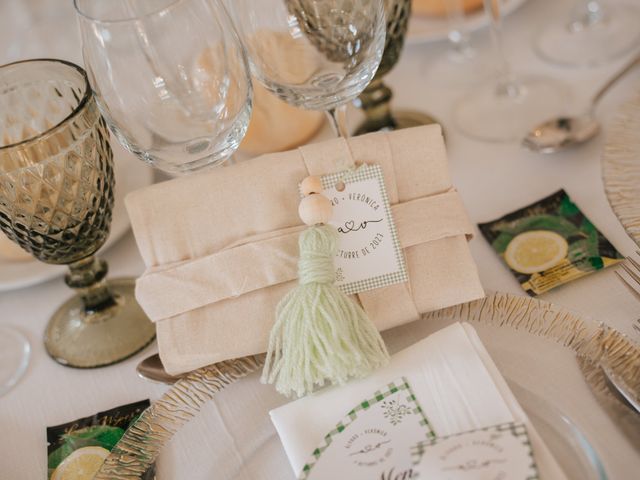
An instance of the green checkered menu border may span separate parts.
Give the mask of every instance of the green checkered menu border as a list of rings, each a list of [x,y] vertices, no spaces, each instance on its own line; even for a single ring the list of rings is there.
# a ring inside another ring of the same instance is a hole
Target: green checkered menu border
[[[415,464],[419,463],[423,455],[428,447],[436,444],[446,439],[460,436],[477,431],[500,432],[510,432],[515,437],[519,438],[528,451],[531,461],[530,467],[533,473],[533,475],[527,477],[525,480],[539,480],[539,472],[533,456],[533,451],[526,426],[521,423],[510,422],[496,425],[495,425],[441,437],[432,437],[428,440],[419,443],[412,448],[412,457]]]
[[[392,214],[389,200],[384,181],[382,169],[379,165],[369,165],[365,164],[352,171],[344,171],[322,176],[321,180],[323,189],[329,189],[334,188],[337,183],[341,181],[347,185],[373,179],[378,181],[383,203],[385,215],[389,223],[389,227],[392,237],[393,246],[396,260],[397,270],[383,275],[341,285],[338,287],[347,295],[355,294],[362,292],[409,281],[404,255],[399,241],[396,226]]]
[[[322,455],[325,450],[330,446],[334,439],[356,420],[358,413],[367,410],[372,406],[394,394],[404,391],[407,393],[406,399],[413,407],[411,412],[421,417],[419,424],[427,429],[426,437],[432,439],[436,437],[431,425],[418,402],[416,397],[406,378],[402,377],[399,381],[392,382],[387,385],[385,390],[380,390],[375,392],[372,397],[363,401],[350,411],[348,413],[345,419],[337,424],[335,428],[325,435],[322,445],[315,449],[312,453],[312,460],[305,464],[299,476],[299,480],[306,480],[316,462]]]

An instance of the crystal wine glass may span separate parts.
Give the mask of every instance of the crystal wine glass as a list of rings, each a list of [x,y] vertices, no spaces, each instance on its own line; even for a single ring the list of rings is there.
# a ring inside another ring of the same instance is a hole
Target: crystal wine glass
[[[575,67],[600,65],[614,60],[640,46],[640,5],[636,4],[618,3],[605,0],[574,0],[574,5],[570,10],[551,20],[538,34],[535,41],[536,52],[544,59],[553,63]]]
[[[229,17],[219,0],[74,0],[81,31],[84,62],[101,110],[110,128],[125,147],[145,161],[166,172],[182,174],[221,164],[233,154],[245,134],[251,113],[251,84],[245,54]]]
[[[570,95],[570,90],[562,83],[547,77],[538,75],[522,75],[514,74],[505,55],[502,34],[502,4],[504,0],[484,0],[484,7],[491,20],[491,34],[496,57],[498,61],[498,74],[496,79],[484,82],[458,100],[454,107],[454,119],[461,131],[471,137],[481,140],[499,142],[520,141],[533,126],[562,112]]]
[[[241,37],[247,50],[253,74],[266,88],[288,103],[301,108],[327,111],[337,134],[348,137],[344,114],[347,103],[358,97],[373,77],[379,65],[384,47],[386,26],[383,0],[234,0],[227,3],[232,11]]]
[[[383,78],[395,65],[398,61],[402,50],[411,12],[411,0],[385,0],[386,26],[385,46],[380,64],[375,75],[371,81],[360,95],[357,102],[365,113],[366,119],[356,130],[355,134],[358,135],[381,130],[392,130],[430,124],[436,122],[432,117],[426,114],[414,111],[392,111],[390,104],[392,93],[391,89],[383,83]]]
[[[51,318],[45,332],[45,346],[49,354],[60,363],[76,367],[96,367],[110,364],[128,357],[147,345],[155,337],[155,329],[134,299],[134,279],[106,280],[107,264],[93,255],[104,244],[109,232],[114,196],[113,164],[108,131],[96,105],[85,71],[73,64],[59,60],[32,60],[0,66],[0,228],[8,237],[41,261],[52,264],[66,264],[70,267],[64,281],[78,292],[60,307]]]

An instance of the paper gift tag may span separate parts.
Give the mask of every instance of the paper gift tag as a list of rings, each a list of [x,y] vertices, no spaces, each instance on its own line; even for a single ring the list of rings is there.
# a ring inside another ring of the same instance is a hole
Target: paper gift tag
[[[326,435],[322,443],[312,454],[311,458],[303,468],[298,478],[306,480],[346,479],[355,480],[362,480],[396,478],[412,478],[412,449],[417,443],[434,437],[433,431],[406,379],[403,378],[386,386],[384,390],[375,392],[370,398],[362,402],[347,414],[346,418]]]
[[[382,168],[378,165],[362,165],[352,172],[348,171],[322,176],[323,194],[331,200],[333,207],[333,214],[330,224],[336,227],[339,233],[338,251],[335,259],[336,275],[336,283],[347,295],[408,281],[408,277],[403,253],[398,237],[384,183]]]
[[[416,463],[414,471],[418,473],[420,478],[431,479],[456,480],[534,480],[539,478],[527,432],[525,425],[512,422],[445,437],[437,438],[419,444],[412,449]]]

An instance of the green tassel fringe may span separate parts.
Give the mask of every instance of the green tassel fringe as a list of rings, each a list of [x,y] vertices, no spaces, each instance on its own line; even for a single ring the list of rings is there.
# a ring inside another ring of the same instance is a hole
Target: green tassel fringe
[[[321,225],[308,228],[300,236],[299,284],[282,299],[276,310],[276,321],[271,332],[266,362],[261,382],[274,384],[277,391],[289,397],[294,393],[299,397],[313,391],[314,387],[324,385],[327,380],[335,384],[343,384],[351,377],[363,377],[372,371],[388,363],[389,356],[381,336],[362,308],[334,285],[334,258],[337,246],[337,231],[331,225]]]

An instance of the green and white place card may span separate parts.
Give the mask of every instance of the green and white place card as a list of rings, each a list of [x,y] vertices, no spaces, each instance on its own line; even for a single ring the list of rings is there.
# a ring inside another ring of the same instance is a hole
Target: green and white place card
[[[304,466],[298,478],[304,480],[339,479],[362,480],[379,479],[414,478],[413,467],[412,447],[420,442],[433,438],[434,433],[407,380],[402,378],[387,385],[351,410],[347,415],[333,430],[326,434],[320,446],[313,451],[308,462]]]
[[[347,295],[409,281],[404,258],[393,219],[391,209],[384,182],[383,172],[379,165],[363,165],[352,171],[341,172],[322,176],[323,194],[330,199],[333,206],[333,216],[330,222],[339,232],[338,252],[335,259],[336,283]]]
[[[413,449],[415,463],[414,472],[418,474],[418,478],[449,480],[535,480],[539,478],[527,430],[525,425],[511,422],[444,437],[436,438],[417,444]]]

